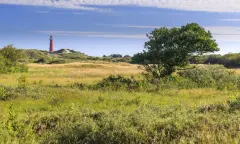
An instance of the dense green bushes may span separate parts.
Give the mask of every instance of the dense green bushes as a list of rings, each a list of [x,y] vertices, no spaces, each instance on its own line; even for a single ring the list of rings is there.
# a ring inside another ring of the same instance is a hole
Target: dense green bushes
[[[155,106],[141,104],[141,99],[139,99],[140,107],[132,111],[126,112],[117,109],[111,110],[100,110],[96,111],[72,107],[63,112],[56,114],[52,114],[45,116],[40,116],[30,117],[22,121],[17,120],[16,116],[12,110],[10,112],[9,118],[5,125],[10,126],[10,128],[4,127],[1,131],[5,130],[8,138],[14,138],[22,142],[31,141],[37,141],[41,143],[65,144],[66,143],[117,143],[137,143],[141,144],[150,143],[221,143],[234,142],[234,140],[239,140],[240,136],[238,132],[239,126],[238,116],[233,112],[239,112],[240,108],[239,99],[229,102],[226,106],[221,104],[213,104],[209,106],[204,106],[197,108],[178,108],[175,106],[170,106],[163,108]],[[15,125],[18,129],[10,130]],[[222,116],[222,120],[218,118]]]
[[[132,77],[130,78],[126,78],[120,75],[114,76],[112,75],[106,78],[105,78],[99,82],[95,85],[94,84],[93,89],[113,90],[117,91],[122,90],[134,91],[138,91],[143,90],[148,88],[148,83],[145,81],[138,81]]]
[[[184,70],[177,72],[177,75],[168,76],[160,79],[149,79],[151,78],[146,79],[144,76],[138,80],[133,77],[129,78],[124,77],[121,75],[115,75],[117,76],[112,75],[107,77],[95,84],[88,85],[80,83],[74,83],[66,87],[77,88],[83,90],[87,90],[85,89],[92,90],[119,91],[123,90],[131,92],[132,91],[146,91],[148,92],[153,91],[157,91],[165,89],[181,89],[204,88],[215,88],[219,90],[223,90],[226,89],[231,90],[235,90],[240,89],[240,76],[233,71],[227,69],[221,65],[201,65]]]
[[[192,58],[189,59],[190,63],[195,64],[220,64],[226,66],[224,67],[233,68],[239,68],[240,66],[240,53],[229,53],[231,54],[221,55],[214,54],[212,55],[207,55],[201,56],[196,59]]]
[[[23,63],[19,63],[20,58],[21,60],[22,54],[22,53],[11,45],[9,45],[0,50],[0,74],[5,74],[21,72],[26,72],[28,71],[28,67],[24,64]]]
[[[0,141],[7,143],[109,143],[222,143],[232,143],[240,139],[239,129],[240,125],[239,121],[240,101],[237,94],[230,98],[225,97],[218,102],[209,102],[208,105],[203,104],[204,100],[197,105],[194,104],[203,96],[207,102],[211,97],[222,97],[214,92],[210,95],[204,95],[204,91],[196,96],[192,96],[195,92],[192,90],[179,95],[179,90],[174,90],[176,87],[181,89],[202,87],[218,88],[217,80],[221,80],[223,83],[234,84],[239,82],[234,80],[237,75],[230,72],[222,66],[215,66],[209,65],[205,66],[200,66],[179,72],[179,75],[175,75],[163,78],[153,83],[140,79],[124,77],[120,75],[107,77],[95,84],[89,85],[78,83],[72,84],[71,87],[67,86],[59,86],[54,88],[39,84],[29,85],[27,79],[23,76],[19,78],[16,87],[0,87],[0,99],[6,101],[12,98],[4,99],[12,90],[13,96],[21,96],[25,103],[33,106],[27,106],[19,110],[30,117],[19,117],[11,107],[9,110],[9,115],[6,115],[0,124]],[[181,104],[187,96],[191,104],[186,102],[187,106]],[[132,93],[124,93],[124,91],[141,91],[141,93],[136,92]],[[220,93],[231,96],[232,92],[225,92]],[[75,105],[69,106],[70,98]],[[95,92],[90,90],[102,90],[103,94],[100,92]],[[36,108],[33,101],[28,102],[31,99],[36,100]],[[147,95],[152,89],[158,93],[151,93]],[[90,94],[85,96],[81,93]],[[201,78],[196,80],[197,76]],[[95,93],[96,97],[91,95]],[[107,96],[104,94],[111,93]],[[64,100],[63,95],[66,95]],[[157,97],[160,99],[153,99]]]
[[[223,88],[232,89],[240,88],[240,76],[234,73],[234,71],[229,70],[224,67],[225,66],[219,65],[201,65],[194,68],[178,72],[179,75],[184,78],[189,79],[194,82],[199,86],[197,87],[214,87],[220,89],[225,89]]]
[[[209,105],[205,105],[201,107],[198,108],[198,111],[202,113],[217,112],[226,112],[233,113],[240,110],[240,97],[236,97],[235,99],[226,101],[226,103],[218,103]]]
[[[74,83],[67,86],[68,87],[75,88],[83,90],[89,89],[87,90],[96,90],[113,91],[119,91],[123,90],[131,92],[136,91],[147,91],[151,89],[151,84],[144,80],[137,80],[133,77],[129,78],[127,78],[121,75],[115,75],[117,76],[112,75],[103,79],[97,83],[96,84],[88,85],[80,83]]]

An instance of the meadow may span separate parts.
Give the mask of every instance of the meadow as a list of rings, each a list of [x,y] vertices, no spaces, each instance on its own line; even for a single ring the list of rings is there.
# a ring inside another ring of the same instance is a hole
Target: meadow
[[[104,77],[111,75],[123,74],[124,76],[136,75],[142,72],[143,71],[139,69],[137,65],[133,65],[126,63],[112,63],[101,61],[86,61],[79,63],[79,62],[68,64],[29,64],[29,72],[25,74],[21,74],[21,73],[10,75],[6,74],[0,76],[0,83],[6,85],[12,85],[17,83],[16,79],[22,75],[26,76],[30,84],[36,82],[41,81],[45,84],[64,84],[62,85],[69,84],[75,82],[92,83],[100,80]]]
[[[0,120],[1,124],[0,131],[0,143],[60,143],[64,144],[69,143],[154,143],[226,143],[239,143],[240,139],[240,107],[239,90],[230,88],[224,89],[218,89],[214,87],[166,87],[147,91],[147,87],[140,90],[130,91],[123,89],[90,89],[70,86],[75,83],[93,85],[105,78],[111,75],[122,75],[127,78],[134,77],[140,80],[142,71],[135,65],[124,63],[90,62],[92,61],[77,63],[45,65],[37,64],[29,64],[29,73],[20,73],[0,75],[0,83],[5,90],[0,89]],[[182,85],[187,85],[188,81],[179,84]],[[7,94],[9,98],[3,99]]]

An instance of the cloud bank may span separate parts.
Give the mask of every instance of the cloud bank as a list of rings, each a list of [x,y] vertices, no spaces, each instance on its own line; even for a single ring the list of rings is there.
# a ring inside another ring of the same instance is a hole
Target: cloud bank
[[[53,30],[51,31],[37,31],[37,33],[41,33],[49,35],[56,35],[73,36],[79,36],[90,37],[107,38],[119,38],[136,39],[146,39],[146,35],[144,34],[125,34],[115,33],[99,32],[91,32],[75,31],[59,31]]]
[[[83,10],[104,11],[110,11],[106,9],[95,8],[94,6],[84,6],[87,5],[109,5],[107,6],[114,5],[131,5],[152,7],[173,9],[191,11],[199,11],[220,12],[240,12],[240,1],[238,0],[0,0],[0,4],[6,4],[25,5],[46,6],[54,7],[59,8],[78,9]]]
[[[36,32],[39,33],[50,35],[55,35],[74,36],[95,37],[102,38],[117,38],[136,39],[147,39],[146,34],[147,33],[137,34],[127,34],[117,33],[99,32],[93,32],[75,31],[69,31],[47,30],[41,30]],[[219,42],[240,42],[240,27],[222,26],[210,26],[208,27],[203,27],[207,30],[211,31],[212,34],[214,38],[215,39]],[[126,28],[140,28],[153,29],[154,26],[135,26],[133,25],[129,26],[125,25]],[[149,32],[152,30],[146,30]],[[121,26],[123,25],[118,25]]]

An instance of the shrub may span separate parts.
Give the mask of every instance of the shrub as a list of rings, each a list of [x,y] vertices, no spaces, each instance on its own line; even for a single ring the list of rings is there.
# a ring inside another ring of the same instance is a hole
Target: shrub
[[[145,81],[138,81],[133,78],[125,78],[124,76],[120,75],[115,75],[117,76],[112,75],[108,77],[103,79],[103,80],[99,82],[95,85],[94,84],[93,89],[113,90],[115,91],[122,90],[137,91],[142,90],[146,90],[148,87],[148,83]]]
[[[196,83],[189,79],[184,78],[179,76],[169,76],[165,77],[161,79],[160,79],[158,83],[157,82],[153,82],[157,84],[160,89],[169,89],[173,88],[180,89],[187,89],[196,88],[198,87]]]
[[[19,93],[17,90],[17,89],[9,87],[0,86],[0,100],[5,101],[14,99],[18,97]]]
[[[6,92],[5,88],[4,87],[0,87],[0,100],[5,100],[7,95]]]
[[[87,89],[87,85],[86,85],[82,83],[72,83],[74,84],[70,84],[71,89],[72,88],[76,88],[82,90],[83,90]]]
[[[45,58],[41,58],[34,62],[35,63],[43,63],[44,64],[48,62],[48,61],[50,61]]]
[[[205,105],[199,108],[198,107],[198,111],[201,113],[212,112],[230,112],[230,113],[235,111],[239,111],[240,109],[240,97],[237,98],[233,100],[228,100],[225,104],[219,103],[209,105]]]
[[[18,81],[18,88],[21,90],[26,90],[27,88],[27,84],[28,86],[27,80],[25,76],[20,76],[22,77],[19,77],[17,81]]]
[[[32,125],[29,121],[28,123],[25,121],[20,121],[18,120],[18,116],[13,109],[12,104],[9,108],[9,115],[7,121],[5,123],[3,128],[7,133],[6,137],[3,138],[7,141],[9,141],[4,143],[26,143],[24,144],[36,143],[35,139],[35,135],[32,130]]]
[[[24,64],[20,64],[19,61],[21,59],[22,55],[21,51],[18,50],[11,45],[9,45],[0,50],[0,73],[3,74],[13,73],[20,72],[27,72],[28,70],[27,66]]]
[[[71,62],[70,60],[62,59],[56,59],[58,60],[54,60],[48,63],[49,64],[63,64]]]
[[[196,83],[200,87],[215,87],[219,89],[223,89],[226,88],[228,89],[233,88],[237,88],[239,84],[240,80],[239,76],[235,75],[235,73],[234,72],[227,69],[224,66],[220,65],[201,65],[194,68],[185,70],[183,71],[179,71],[178,73],[181,77],[189,79]]]

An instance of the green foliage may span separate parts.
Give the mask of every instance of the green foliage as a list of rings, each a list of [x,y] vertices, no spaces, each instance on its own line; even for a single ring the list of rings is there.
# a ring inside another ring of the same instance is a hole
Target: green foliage
[[[71,61],[72,60],[62,59],[55,59],[57,60],[53,60],[48,63],[49,64],[61,64],[70,63]]]
[[[6,64],[9,65],[16,65],[17,61],[21,58],[22,58],[22,53],[20,51],[13,47],[13,45],[9,45],[0,50],[1,55],[6,59],[8,63]]]
[[[22,75],[24,76],[19,77],[17,81],[18,81],[18,88],[22,90],[26,90],[27,88],[28,83],[27,82],[26,76]]]
[[[4,87],[0,87],[0,100],[6,100],[6,95],[7,97],[6,90]]]
[[[15,108],[9,107],[9,116],[5,117],[0,116],[3,122],[0,126],[0,140],[5,143],[222,143],[231,143],[240,139],[239,130],[239,122],[240,100],[237,95],[240,93],[217,91],[209,89],[174,90],[174,84],[188,83],[189,81],[182,77],[176,76],[161,78],[160,85],[165,85],[168,90],[164,89],[157,93],[149,91],[147,92],[141,92],[131,91],[133,93],[123,92],[129,88],[123,87],[116,91],[111,92],[111,88],[95,92],[90,89],[78,90],[67,87],[48,87],[43,85],[38,87],[32,86],[26,95],[20,90],[21,96],[18,100],[9,102],[17,105]],[[133,78],[128,78],[121,76],[110,76],[103,81],[106,87],[119,86],[118,83],[128,86],[132,84]],[[32,98],[35,93],[39,95],[45,95],[44,97],[40,96],[38,100]],[[74,87],[81,88],[87,86],[82,84],[75,84]],[[231,95],[231,100],[225,101],[227,99],[226,95]],[[5,104],[6,102],[0,103]],[[147,87],[142,88],[147,89]]]
[[[49,59],[45,58],[41,58],[33,62],[36,63],[44,64],[49,62]]]
[[[110,76],[105,78],[92,87],[94,89],[102,90],[100,89],[107,90],[112,90],[117,91],[121,90],[136,91],[140,91],[145,89],[145,90],[149,87],[147,82],[145,81],[138,81],[133,78],[135,77],[127,78],[121,75],[115,75],[117,76],[112,75]]]
[[[62,49],[53,53],[54,54],[49,54],[49,52],[47,51],[38,50],[30,49],[25,49],[27,50],[22,50],[20,51],[24,54],[23,61],[38,63],[41,63],[46,64],[44,63],[54,64],[58,64],[67,63],[80,60],[87,60],[88,58],[88,56],[83,53],[74,51],[69,49]],[[66,51],[68,52],[65,52]]]
[[[136,53],[138,54],[134,54],[131,60],[131,63],[136,64],[144,64],[146,56],[146,53]]]
[[[153,83],[136,76],[130,78],[122,75],[110,76],[103,79],[96,83],[88,84],[80,83],[80,81],[74,80],[75,83],[68,85],[62,83],[58,83],[54,86],[45,85],[41,80],[34,79],[36,83],[29,83],[25,76],[21,76],[18,80],[18,86],[0,86],[0,99],[5,101],[0,101],[0,141],[3,143],[53,143],[88,143],[137,143],[141,144],[150,143],[162,143],[166,144],[175,143],[237,143],[240,139],[239,127],[240,109],[240,104],[239,91],[234,90],[239,83],[237,75],[222,66],[198,66],[191,69],[180,71],[178,75],[174,74],[160,79],[154,79]],[[63,65],[70,68],[92,68],[101,66],[86,64],[84,65]],[[220,91],[212,89],[224,85],[229,85],[226,90]],[[16,95],[17,100],[7,101],[14,98]],[[195,80],[198,76],[202,79]],[[209,86],[205,81],[210,82]],[[217,84],[218,80],[221,85]],[[203,89],[198,87],[206,87]]]
[[[131,58],[131,56],[129,55],[125,55],[122,57],[127,58]]]
[[[196,60],[190,59],[190,62],[194,64],[198,63],[201,64],[220,64],[226,66],[224,67],[232,68],[236,68],[240,67],[240,54],[238,53],[229,53],[231,54],[221,55],[216,55],[218,54],[210,55],[206,55],[199,57],[199,60]]]
[[[18,90],[15,88],[3,86],[0,86],[0,100],[5,101],[16,99],[20,94]]]
[[[79,60],[84,60],[88,58],[88,56],[82,53],[78,52],[74,52],[72,53],[62,53],[58,54],[64,59],[68,59]]]
[[[179,28],[173,28],[169,29],[165,27],[160,28],[153,31],[146,36],[150,39],[145,44],[146,51],[143,52],[143,54],[139,54],[136,56],[139,60],[143,55],[145,62],[145,67],[146,71],[150,73],[153,78],[161,78],[171,74],[179,67],[183,67],[187,65],[189,57],[194,56],[201,55],[205,53],[217,51],[219,50],[217,43],[214,41],[210,32],[206,32],[204,28],[195,23],[191,23],[186,25]]]
[[[72,83],[74,84],[70,84],[71,89],[72,88],[76,88],[82,90],[88,89],[88,86],[82,83]]]
[[[170,107],[163,109],[158,107],[144,106],[138,109],[128,113],[116,110],[110,111],[99,111],[79,110],[79,111],[50,116],[41,118],[38,123],[37,128],[43,138],[41,143],[47,143],[51,141],[51,143],[143,143],[200,143],[212,143],[216,142],[220,143],[221,141],[228,142],[239,139],[239,133],[233,136],[229,133],[233,133],[237,132],[238,121],[232,112],[233,110],[228,109],[225,105],[217,104],[210,105],[202,108],[209,110],[204,112],[199,108],[192,110],[188,109],[181,110],[175,107]],[[130,100],[126,106],[130,106],[130,103],[141,105],[141,99],[136,98],[131,101]],[[216,119],[222,116],[228,117],[228,119]],[[206,140],[206,134],[208,134],[208,138]],[[236,109],[233,111],[240,111]],[[217,111],[218,113],[213,113]]]
[[[198,85],[194,82],[192,80],[188,79],[178,76],[167,76],[163,78],[162,77],[159,81],[151,82],[154,83],[159,87],[157,88],[163,90],[166,89],[191,89],[198,88]]]
[[[178,73],[181,77],[189,79],[194,82],[200,87],[215,87],[219,89],[226,89],[224,88],[231,89],[235,89],[239,88],[240,82],[240,77],[233,72],[235,71],[231,71],[225,68],[224,66],[220,65],[200,65],[202,66],[198,66],[191,69],[188,69],[183,71],[179,71]]]
[[[20,72],[26,72],[28,71],[28,67],[24,64],[19,63],[18,61],[22,58],[22,54],[20,50],[18,50],[11,45],[9,45],[0,50],[0,74],[4,74]]]
[[[7,132],[7,137],[3,138],[5,139],[5,143],[23,143],[30,144],[35,142],[35,133],[34,135],[31,125],[33,124],[29,123],[24,123],[18,120],[18,114],[13,110],[13,106],[11,105],[9,108],[9,116],[5,124],[4,130],[8,131]]]
[[[198,108],[199,112],[203,113],[212,112],[228,112],[232,113],[238,111],[240,111],[240,97],[239,97],[234,100],[229,100],[225,103],[220,103],[208,105],[203,105],[205,106],[201,107]]]
[[[121,58],[124,57],[120,54],[112,54],[108,57],[117,58]]]

